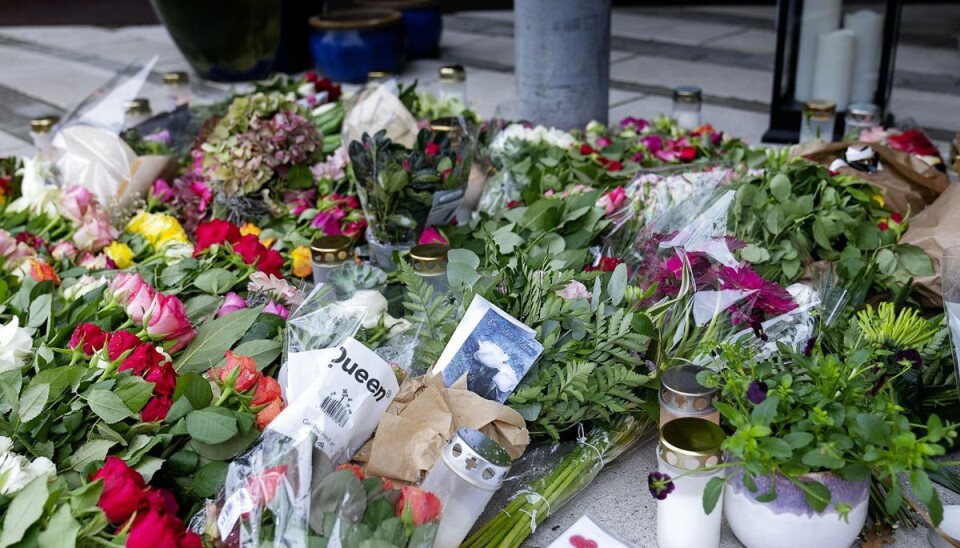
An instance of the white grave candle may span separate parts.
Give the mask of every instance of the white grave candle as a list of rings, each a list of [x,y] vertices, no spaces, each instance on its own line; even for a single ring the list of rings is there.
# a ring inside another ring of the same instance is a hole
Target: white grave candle
[[[812,94],[818,37],[822,34],[839,29],[841,17],[842,0],[804,0],[802,13],[797,67],[795,83],[795,99],[802,102],[814,98]]]
[[[852,30],[838,30],[820,36],[818,40],[815,71],[814,76],[812,94],[818,99],[825,99],[835,102],[837,111],[845,111],[850,99],[851,80],[856,44],[856,37]]]
[[[844,19],[844,28],[851,30],[856,36],[856,44],[851,86],[851,102],[858,103],[872,103],[874,99],[881,59],[883,34],[884,15],[870,10],[862,10],[854,13],[847,14]]]

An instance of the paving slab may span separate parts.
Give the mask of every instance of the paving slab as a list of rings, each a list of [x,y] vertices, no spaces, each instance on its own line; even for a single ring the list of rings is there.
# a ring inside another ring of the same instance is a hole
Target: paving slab
[[[88,95],[111,78],[113,73],[103,69],[68,61],[51,56],[34,53],[7,46],[0,46],[0,57],[3,61],[3,70],[0,70],[0,85],[13,88],[63,108],[67,108]]]
[[[611,66],[611,79],[642,84],[650,84],[671,88],[682,85],[696,85],[702,88],[705,95],[753,101],[765,104],[769,102],[772,79],[772,72],[689,61],[674,60],[666,61],[658,56],[638,55],[632,58]]]

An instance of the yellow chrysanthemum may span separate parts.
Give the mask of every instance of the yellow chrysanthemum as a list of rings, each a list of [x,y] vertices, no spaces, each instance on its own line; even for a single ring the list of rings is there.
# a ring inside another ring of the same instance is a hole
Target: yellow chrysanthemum
[[[878,193],[878,194],[873,195],[873,199],[878,203],[880,207],[884,207],[885,205],[885,201],[883,195]]]
[[[170,242],[176,242],[189,243],[189,239],[179,222],[172,216],[165,214],[140,212],[127,224],[126,231],[141,234],[154,248],[160,248]]]
[[[312,273],[312,263],[311,250],[306,246],[301,245],[291,251],[290,254],[292,262],[292,268],[294,275],[303,278],[310,276]]]
[[[240,227],[240,231],[241,235],[246,235],[251,234],[259,237],[261,233],[261,229],[252,223],[249,222]]]
[[[134,264],[133,258],[134,254],[133,250],[127,245],[118,241],[114,241],[108,246],[104,250],[108,257],[116,264],[117,268],[124,269]]]

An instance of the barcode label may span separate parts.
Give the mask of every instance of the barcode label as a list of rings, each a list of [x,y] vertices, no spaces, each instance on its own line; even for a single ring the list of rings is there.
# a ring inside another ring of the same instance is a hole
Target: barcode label
[[[349,414],[349,410],[338,400],[336,400],[329,396],[326,396],[322,402],[321,409],[325,414],[339,426],[341,427],[345,427]]]
[[[222,540],[225,541],[233,529],[237,521],[243,513],[250,512],[253,508],[253,502],[249,493],[244,487],[232,494],[225,503],[217,519],[217,526]]]

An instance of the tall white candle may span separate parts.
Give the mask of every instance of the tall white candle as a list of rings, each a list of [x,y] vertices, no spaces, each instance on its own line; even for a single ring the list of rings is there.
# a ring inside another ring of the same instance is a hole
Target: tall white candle
[[[848,14],[844,18],[844,28],[851,30],[856,36],[856,53],[853,66],[851,89],[851,102],[858,103],[873,103],[878,79],[879,68],[881,60],[884,18],[882,14],[869,10],[862,10]]]
[[[817,51],[812,93],[815,98],[835,101],[837,111],[842,111],[846,109],[850,99],[851,80],[856,46],[856,36],[852,30],[837,30],[820,36],[817,43]]]
[[[836,30],[840,27],[842,0],[804,0],[802,13],[797,67],[795,85],[795,100],[804,101],[814,98],[812,94],[818,37],[822,34]]]

